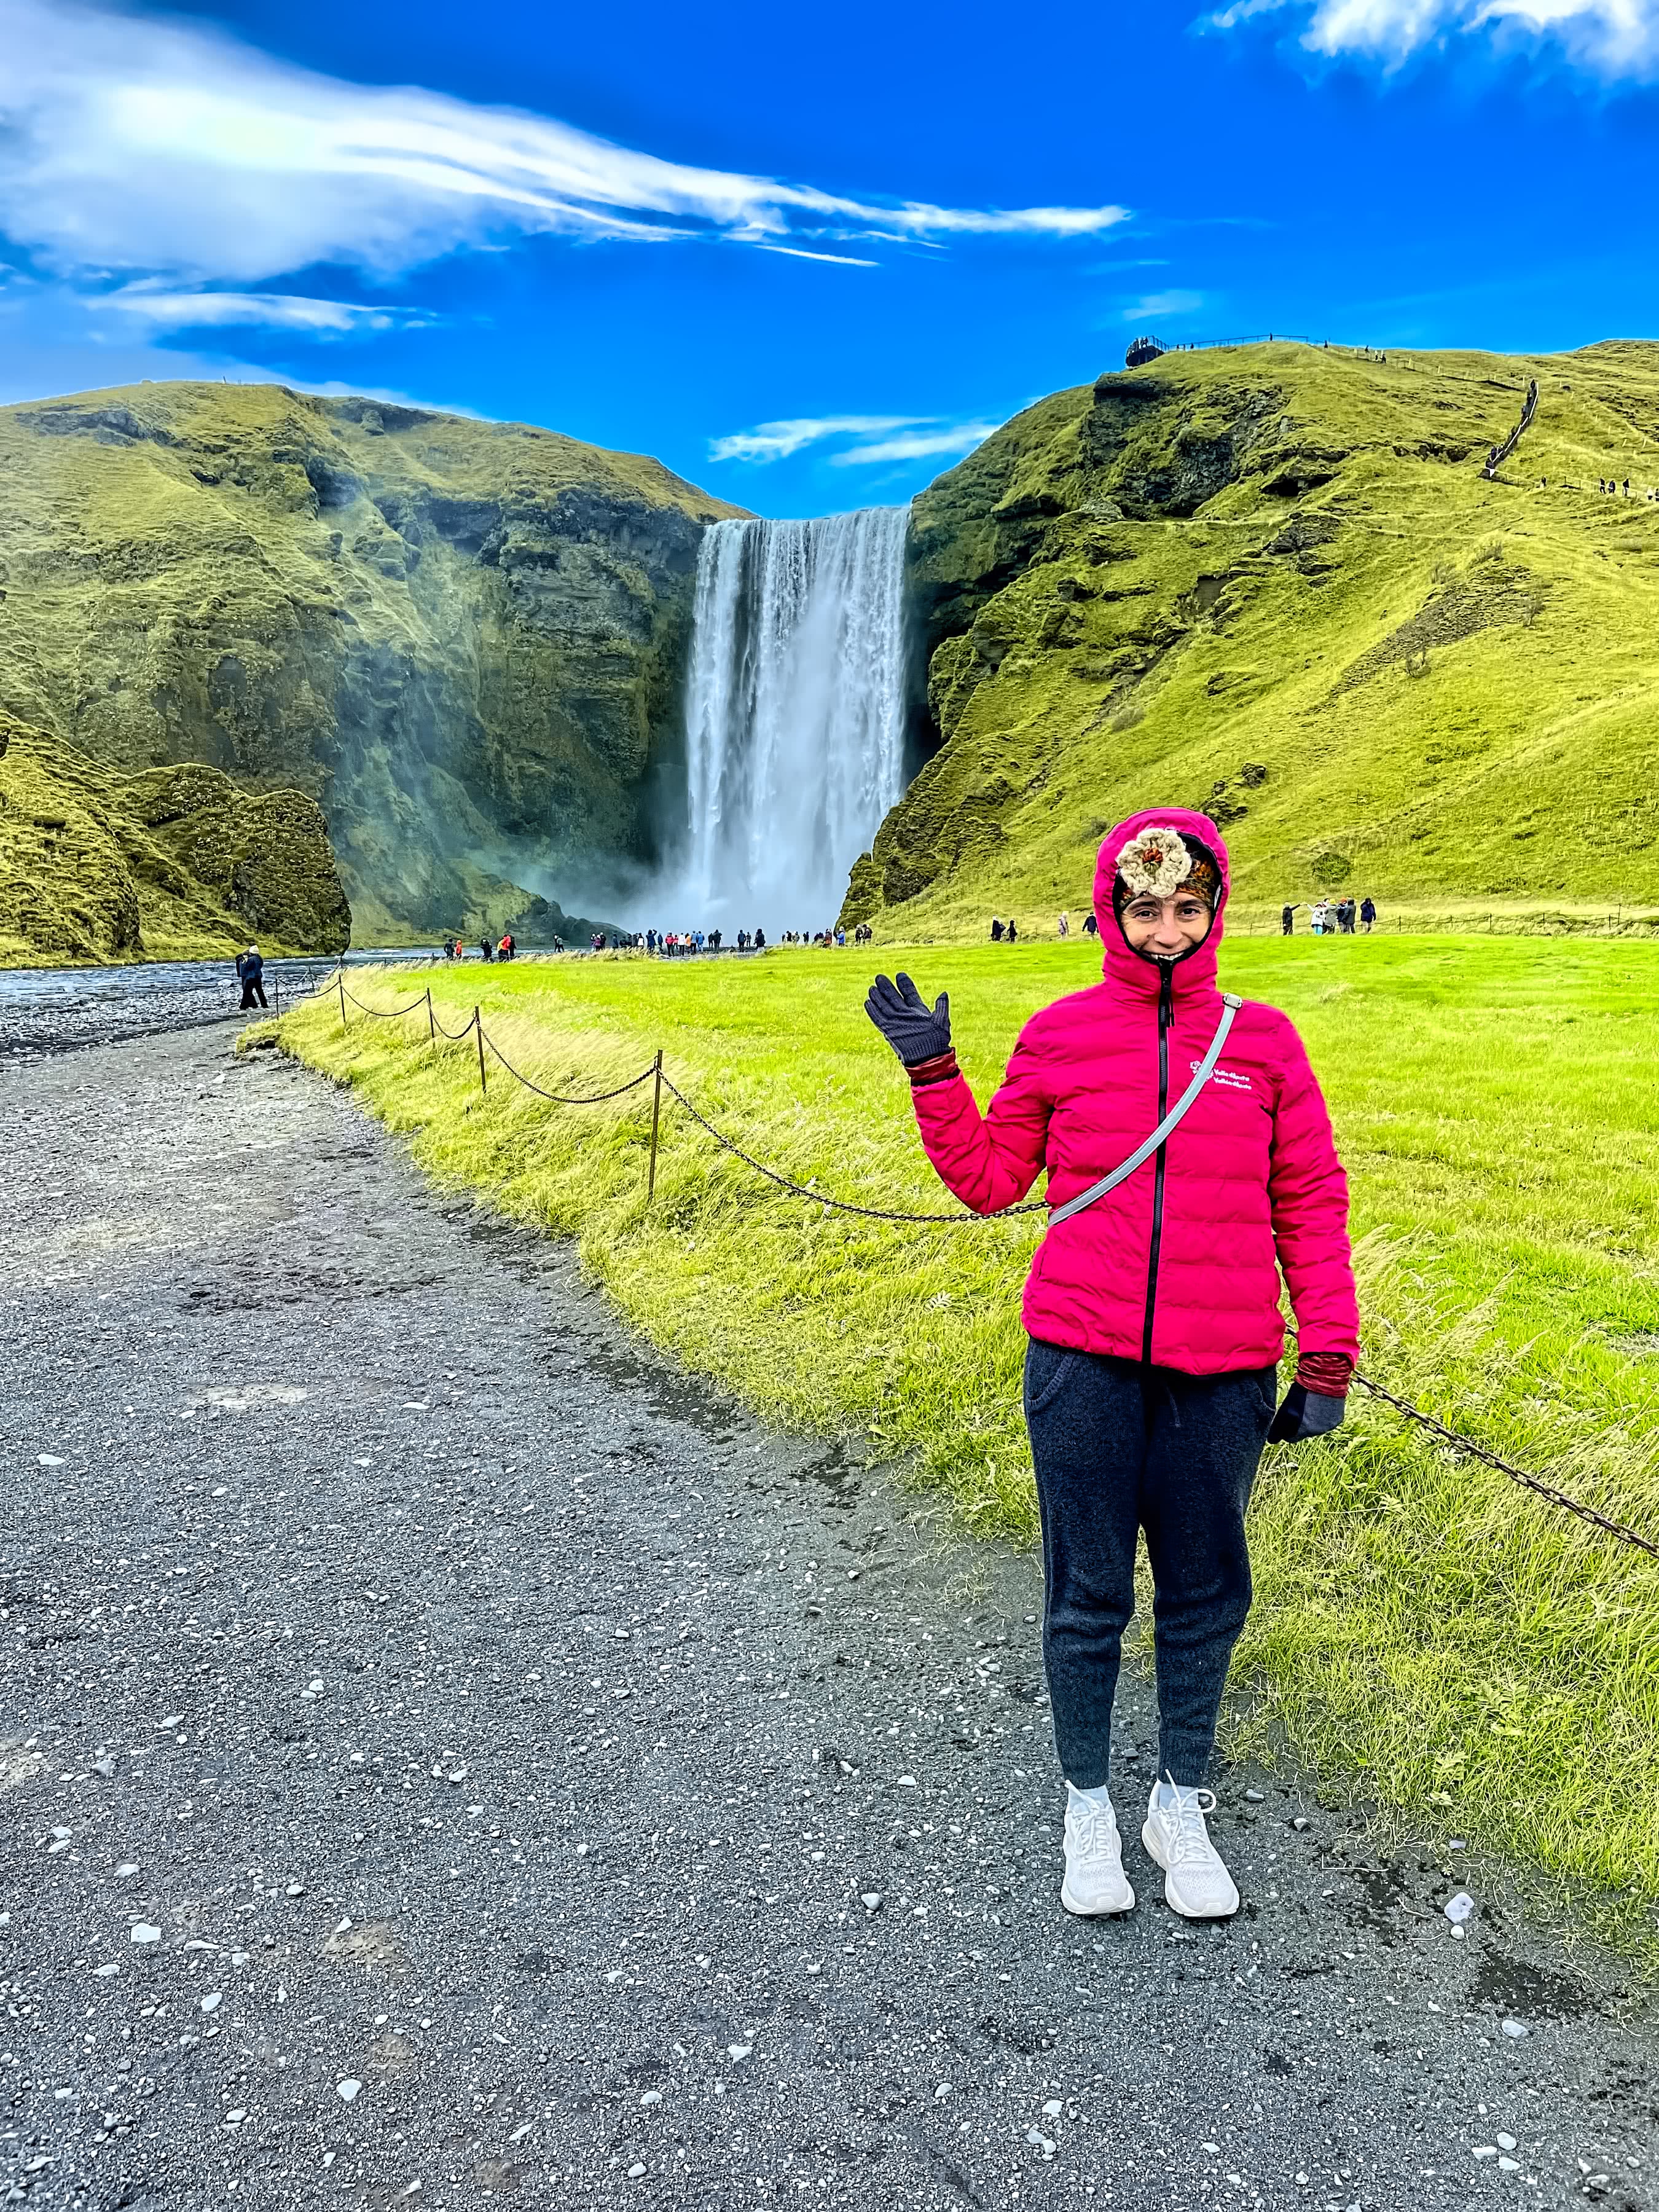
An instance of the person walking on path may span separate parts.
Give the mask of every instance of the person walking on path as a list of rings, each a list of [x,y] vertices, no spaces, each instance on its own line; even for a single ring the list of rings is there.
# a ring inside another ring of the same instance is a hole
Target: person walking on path
[[[1094,891],[1103,955],[1103,981],[1038,1012],[1022,1030],[1003,1082],[983,1115],[957,1068],[945,994],[930,1009],[908,976],[876,977],[866,1008],[907,1068],[921,1141],[943,1182],[974,1212],[989,1215],[1020,1200],[1045,1169],[1052,1216],[1024,1286],[1024,1403],[1041,1509],[1047,1590],[1042,1642],[1058,1756],[1067,1785],[1061,1904],[1077,1914],[1120,1913],[1133,1906],[1109,1790],[1111,1717],[1123,1633],[1133,1612],[1136,1530],[1145,1528],[1153,1575],[1161,1746],[1141,1837],[1176,1911],[1194,1919],[1231,1915],[1239,1893],[1206,1829],[1215,1800],[1204,1785],[1231,1653],[1252,1599],[1243,1517],[1263,1444],[1323,1436],[1340,1425],[1358,1350],[1358,1310],[1347,1231],[1347,1189],[1322,1094],[1294,1025],[1275,1008],[1222,997],[1215,978],[1229,884],[1229,854],[1214,823],[1183,808],[1133,815],[1100,848]],[[1296,1373],[1276,1410],[1276,1369],[1285,1340],[1279,1300],[1281,1270],[1299,1329]],[[1099,1185],[1161,1128],[1178,1100],[1186,1110],[1159,1146],[1109,1191]]]
[[[1295,906],[1287,902],[1281,908],[1281,934],[1289,938],[1293,933]]]
[[[235,964],[236,972],[242,987],[240,1010],[251,1010],[257,1002],[260,1008],[266,1008],[268,1004],[263,985],[263,959],[256,945],[250,945],[244,954],[239,956]]]
[[[1376,908],[1373,899],[1368,895],[1362,902],[1359,910],[1359,920],[1364,933],[1370,933],[1376,917]]]
[[[1062,910],[1058,916],[1057,934],[1060,939],[1069,939],[1070,930],[1068,912]]]

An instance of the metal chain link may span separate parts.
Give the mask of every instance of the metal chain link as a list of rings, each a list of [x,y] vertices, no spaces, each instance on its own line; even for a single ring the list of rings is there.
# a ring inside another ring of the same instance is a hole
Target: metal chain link
[[[1514,1465],[1498,1454],[1455,1433],[1437,1419],[1356,1370],[1354,1382],[1413,1422],[1435,1434],[1460,1451],[1490,1465],[1522,1486],[1610,1535],[1659,1559],[1659,1544]]]
[[[648,1067],[635,1077],[611,1090],[584,1097],[567,1097],[547,1091],[526,1077],[507,1060],[480,1023],[480,1030],[485,1044],[500,1063],[520,1084],[537,1095],[555,1103],[574,1106],[592,1105],[621,1096],[650,1079],[654,1072],[654,1066]]]
[[[760,1163],[714,1127],[664,1074],[663,1085],[696,1121],[721,1146],[782,1190],[830,1208],[867,1218],[901,1223],[956,1224],[1003,1218],[1048,1210],[1046,1200],[1033,1201],[982,1214],[970,1211],[946,1213],[917,1213],[872,1208],[839,1200],[790,1180]]]
[[[345,989],[342,981],[338,988],[343,996],[352,1005],[366,1014],[376,1018],[399,1018],[424,1006],[426,1002],[425,993],[404,1008],[392,1010],[384,1010],[374,1008],[360,1000],[352,993]]]

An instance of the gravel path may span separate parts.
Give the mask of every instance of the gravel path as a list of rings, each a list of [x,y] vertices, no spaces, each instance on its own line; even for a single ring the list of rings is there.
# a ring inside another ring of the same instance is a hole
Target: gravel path
[[[1056,1905],[1059,1800],[1041,1692],[1034,1562],[959,1540],[936,1511],[821,1445],[783,1440],[625,1338],[567,1255],[426,1188],[393,1142],[318,1079],[204,1030],[81,1051],[0,1071],[9,1144],[3,1185],[6,1506],[0,1528],[0,2188],[7,2203],[124,2212],[327,2205],[772,2208],[1192,2207],[1656,2206],[1651,2021],[1606,1962],[1556,1953],[1482,1863],[1378,1844],[1281,1778],[1228,1774],[1217,1829],[1246,1898],[1229,1926],[1178,1924],[1139,1847],[1134,1778],[1120,1790],[1140,1910],[1120,1924],[1072,1922]],[[1154,1741],[1147,1687],[1129,1683],[1127,1735]],[[1442,1908],[1462,1887],[1478,1905],[1460,1939]]]

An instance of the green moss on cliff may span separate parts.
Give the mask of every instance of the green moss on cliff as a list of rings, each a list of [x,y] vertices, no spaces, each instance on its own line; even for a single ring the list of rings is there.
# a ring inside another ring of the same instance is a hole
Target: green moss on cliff
[[[219,956],[254,939],[270,951],[341,951],[349,940],[351,920],[320,811],[313,799],[290,788],[250,794],[218,770],[195,763],[127,773],[100,766],[71,747],[0,714],[0,965]]]
[[[0,708],[112,768],[204,762],[255,787],[291,786],[325,806],[353,902],[396,935],[483,921],[477,886],[543,885],[574,856],[647,854],[658,784],[675,772],[678,705],[697,540],[707,520],[733,513],[645,458],[601,452],[548,431],[255,385],[151,385],[0,410]]]
[[[913,605],[929,656],[929,702],[942,742],[854,873],[845,919],[876,916],[890,936],[976,935],[993,910],[1041,929],[1085,904],[1097,837],[1121,813],[1163,800],[1210,806],[1228,830],[1240,906],[1264,910],[1338,882],[1418,910],[1557,910],[1659,905],[1659,754],[1650,703],[1659,679],[1659,506],[1645,499],[1659,418],[1659,347],[1630,344],[1533,361],[1473,354],[1364,357],[1285,344],[1173,356],[1045,401],[1018,418],[916,501],[909,553]],[[1537,421],[1493,483],[1480,463],[1515,421],[1528,376],[1541,386]],[[1629,476],[1631,500],[1600,494],[1597,480]]]

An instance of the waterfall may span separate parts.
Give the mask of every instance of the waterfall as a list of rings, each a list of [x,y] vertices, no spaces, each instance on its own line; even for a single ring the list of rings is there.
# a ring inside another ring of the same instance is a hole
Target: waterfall
[[[686,713],[690,849],[686,887],[696,915],[776,929],[823,927],[839,908],[849,869],[904,787],[905,663],[902,616],[902,559],[908,508],[878,508],[803,521],[720,521],[707,529],[699,548]]]

